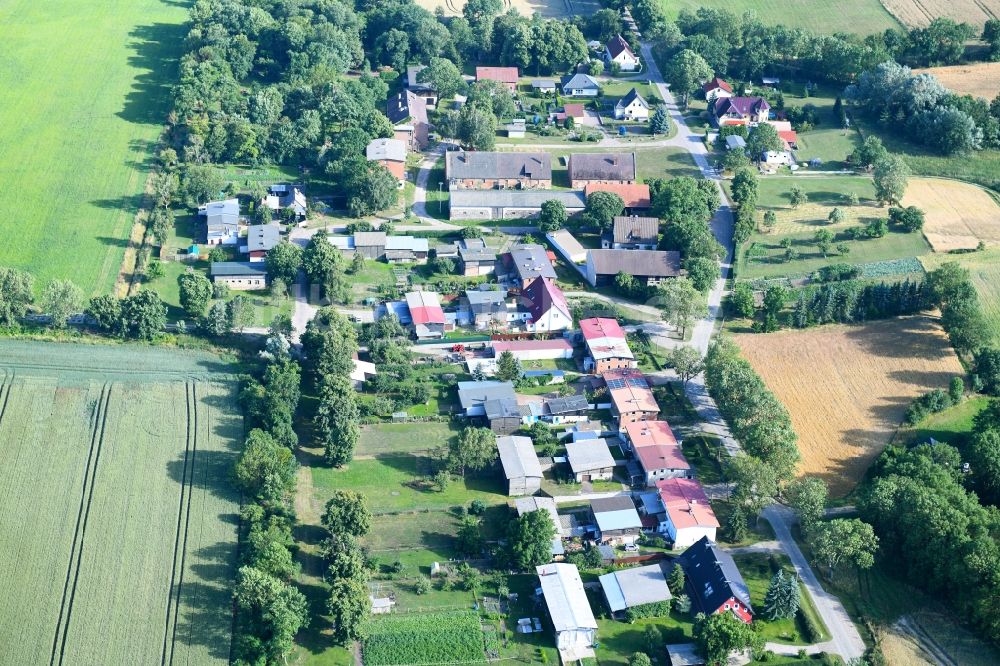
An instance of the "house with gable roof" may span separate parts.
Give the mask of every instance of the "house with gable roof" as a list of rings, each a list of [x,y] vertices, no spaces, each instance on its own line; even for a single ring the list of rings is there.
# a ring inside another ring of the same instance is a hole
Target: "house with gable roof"
[[[546,189],[552,187],[552,176],[551,155],[547,153],[496,152],[478,151],[449,151],[446,155],[446,178],[449,190],[480,189]]]
[[[614,117],[619,120],[640,121],[648,120],[650,115],[650,104],[638,93],[637,89],[633,87],[629,92],[616,103],[614,110]]]
[[[660,496],[660,501],[664,508],[663,520],[657,530],[668,535],[675,549],[684,548],[703,538],[715,541],[717,530],[720,526],[703,488],[697,480],[684,478],[670,478],[655,482]]]
[[[626,40],[619,34],[612,38],[605,46],[604,58],[608,65],[617,64],[621,71],[634,71],[639,68],[639,58],[632,49]]]
[[[712,122],[719,127],[737,125],[755,126],[757,124],[768,120],[770,109],[769,103],[762,97],[722,97],[716,99],[714,103],[710,106]]]
[[[539,276],[533,279],[522,292],[518,299],[519,310],[525,311],[529,315],[523,322],[524,329],[528,332],[539,333],[567,330],[572,327],[573,319],[566,297],[553,279]]]
[[[754,615],[749,590],[732,556],[706,537],[702,537],[674,560],[683,568],[685,575],[685,586],[693,605],[692,612],[700,612],[709,615],[725,612],[732,612],[738,619],[747,624],[752,623]]]
[[[505,477],[508,482],[508,496],[531,495],[539,491],[542,478],[542,469],[533,445],[531,438],[520,436],[508,436],[497,437],[496,442],[500,461]]]
[[[391,97],[387,103],[387,117],[394,126],[394,138],[406,141],[412,150],[422,150],[427,146],[430,128],[427,112],[427,102],[424,97],[411,90],[406,89]]]
[[[730,84],[718,77],[714,77],[710,80],[703,84],[702,88],[705,98],[710,104],[721,98],[732,97],[734,93]]]

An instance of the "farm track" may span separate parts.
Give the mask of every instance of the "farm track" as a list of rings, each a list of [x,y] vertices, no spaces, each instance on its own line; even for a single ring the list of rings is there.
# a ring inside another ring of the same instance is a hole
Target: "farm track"
[[[102,388],[100,397],[95,408],[91,430],[91,442],[86,464],[79,509],[71,548],[70,555],[50,659],[50,666],[55,665],[58,650],[58,663],[62,664],[65,652],[82,557],[86,529],[93,497],[93,490],[103,442],[111,393],[111,383],[105,383]]]
[[[5,370],[3,381],[0,385],[0,412],[0,425],[2,425],[3,419],[6,412],[10,394],[13,387],[13,382],[15,378],[15,374],[12,372],[9,376]]]
[[[194,383],[188,382],[185,387],[187,426],[181,488],[179,496],[178,512],[171,575],[168,593],[161,660],[161,664],[172,664],[183,580],[183,572],[186,553],[188,528],[190,521],[191,494],[193,485],[195,454],[197,446],[197,399]],[[185,499],[185,489],[188,495]],[[176,588],[176,601],[174,592]]]

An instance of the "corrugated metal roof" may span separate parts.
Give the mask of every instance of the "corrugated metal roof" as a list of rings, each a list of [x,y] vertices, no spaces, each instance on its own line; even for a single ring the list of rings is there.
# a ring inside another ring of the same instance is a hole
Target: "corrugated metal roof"
[[[554,628],[558,632],[580,629],[597,629],[597,623],[585,592],[579,572],[575,565],[563,563],[553,563],[536,567],[544,597]]]
[[[566,443],[567,455],[571,469],[575,473],[585,472],[614,467],[614,459],[605,440],[601,439],[585,440]]]
[[[497,438],[496,442],[502,467],[508,480],[525,477],[542,477],[542,470],[533,446],[532,441],[529,437],[515,436],[504,436]]]
[[[670,600],[672,597],[660,563],[644,566],[619,570],[600,576],[599,579],[613,613],[630,608]]]

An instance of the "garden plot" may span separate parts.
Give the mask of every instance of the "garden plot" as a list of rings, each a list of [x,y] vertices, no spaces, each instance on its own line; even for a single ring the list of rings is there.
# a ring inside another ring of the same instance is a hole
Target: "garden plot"
[[[495,631],[484,631],[478,612],[464,611],[400,614],[371,620],[368,638],[363,642],[362,657],[365,666],[394,666],[407,665],[479,663],[485,661],[488,656],[499,657],[499,641]]]

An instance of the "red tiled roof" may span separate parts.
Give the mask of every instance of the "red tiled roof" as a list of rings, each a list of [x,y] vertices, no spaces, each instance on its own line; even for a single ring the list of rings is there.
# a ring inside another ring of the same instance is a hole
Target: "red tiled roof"
[[[476,67],[476,77],[477,81],[486,79],[511,84],[516,84],[519,77],[519,71],[517,67]]]
[[[651,205],[651,198],[649,186],[646,184],[611,184],[589,183],[585,186],[585,195],[589,197],[594,192],[601,191],[614,193],[619,195],[622,199],[626,207],[633,208],[649,208]]]
[[[793,130],[788,131],[778,131],[779,137],[788,144],[792,144],[797,143],[797,132]]]
[[[708,92],[715,89],[721,89],[731,93],[733,92],[731,86],[725,81],[715,76],[714,78],[702,85],[703,92]]]
[[[709,503],[708,498],[699,482],[693,479],[673,478],[659,481],[656,485],[667,514],[675,528],[680,529],[691,527],[721,527]]]
[[[406,299],[412,319],[413,324],[445,324],[445,317],[438,300],[437,295],[431,292],[411,292],[406,295]]]
[[[640,462],[647,472],[658,469],[690,469],[690,465],[684,456],[671,428],[666,421],[646,421],[625,424],[625,431]]]
[[[608,318],[592,318],[579,321],[581,332],[585,340],[604,338],[606,337],[613,338],[627,339],[617,320]]]
[[[642,373],[634,370],[617,370],[604,373],[602,377],[606,382],[612,402],[620,414],[625,414],[637,412],[659,412],[658,404],[648,382]]]
[[[568,103],[563,105],[563,115],[575,118],[583,118],[585,115],[584,104],[580,103]]]

